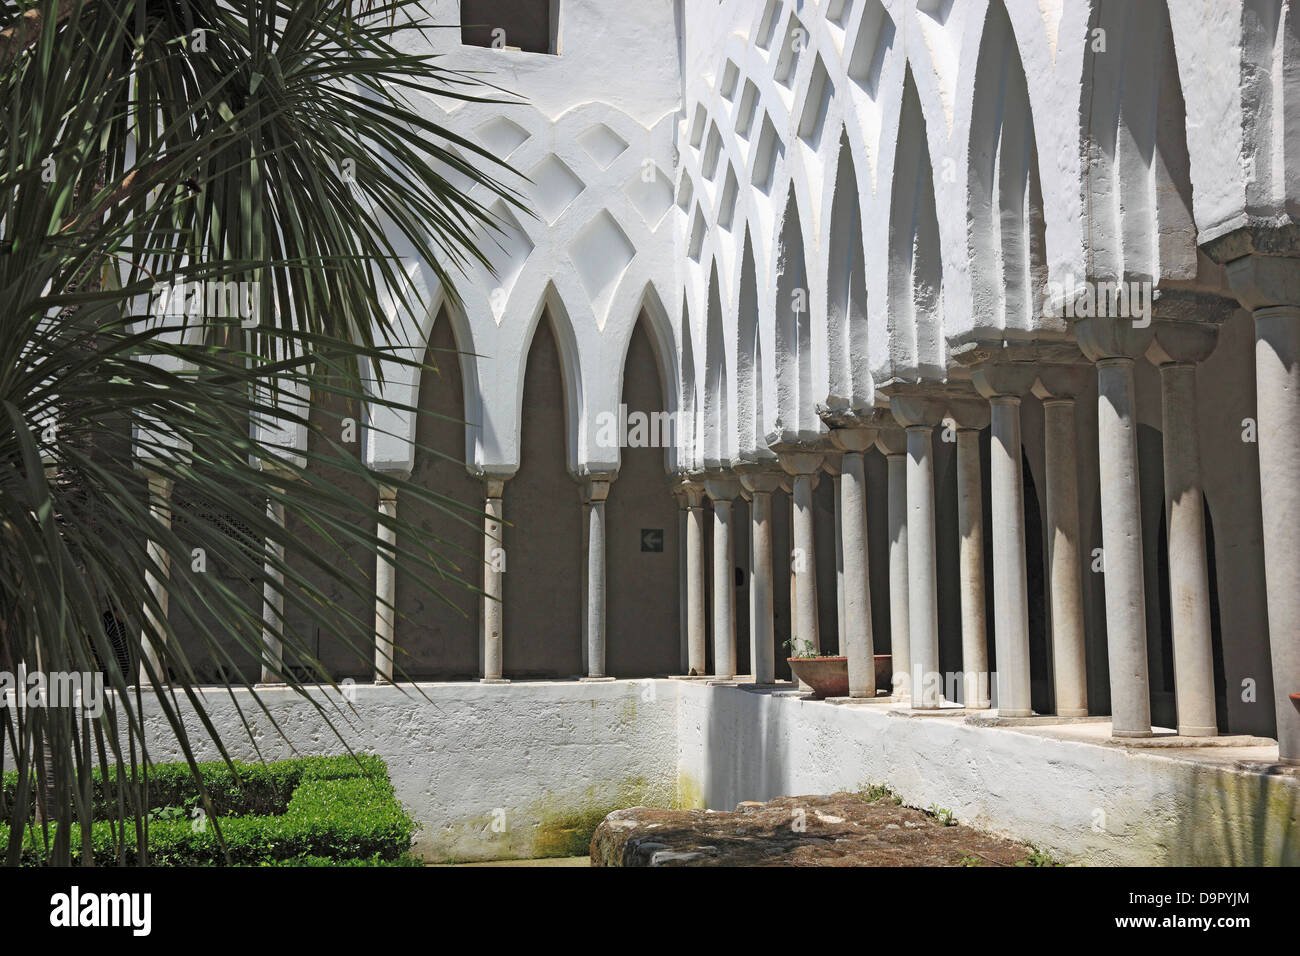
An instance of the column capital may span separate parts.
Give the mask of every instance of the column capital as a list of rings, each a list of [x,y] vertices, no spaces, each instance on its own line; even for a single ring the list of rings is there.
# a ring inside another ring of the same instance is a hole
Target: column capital
[[[504,494],[504,487],[509,477],[489,475],[485,475],[482,479],[484,483],[486,491],[485,497],[490,498],[502,498]]]
[[[778,456],[778,461],[782,469],[790,476],[814,475],[821,467],[824,455],[823,451],[814,444],[783,443],[772,447]]]
[[[971,372],[973,384],[980,395],[985,399],[1006,398],[1011,397],[1019,399],[1029,392],[1038,376],[1039,365],[1035,364],[1012,362],[991,362],[974,367]]]
[[[740,493],[740,482],[732,475],[719,473],[721,474],[709,474],[704,483],[705,491],[710,500],[714,502],[725,501],[729,502],[735,499]]]
[[[823,458],[822,465],[822,470],[827,474],[833,477],[838,477],[841,473],[841,468],[842,454],[837,452],[833,453],[828,452]]]
[[[896,394],[891,396],[890,401],[891,414],[896,423],[904,428],[924,426],[932,428],[941,422],[947,412],[947,402],[944,398],[923,394]]]
[[[990,425],[990,409],[987,401],[977,398],[969,399],[955,399],[949,402],[949,414],[959,430],[979,430]]]
[[[832,427],[830,434],[832,444],[839,452],[862,453],[871,448],[880,429],[876,424],[870,425],[857,425],[849,427]]]
[[[1073,326],[1080,349],[1091,362],[1098,363],[1105,359],[1119,358],[1136,359],[1144,355],[1154,335],[1154,330],[1149,324],[1145,326],[1135,325],[1132,319],[1106,316],[1094,316],[1075,320]]]
[[[612,481],[617,477],[616,471],[583,475],[578,479],[580,490],[584,503],[602,502],[607,499]]]
[[[876,436],[875,447],[886,457],[906,455],[906,435],[903,429],[895,425],[880,428]]]
[[[684,501],[688,510],[694,510],[702,507],[705,491],[702,476],[696,474],[682,475],[675,493],[679,495]]]
[[[1038,377],[1032,389],[1033,394],[1043,402],[1062,401],[1073,401],[1088,388],[1094,376],[1094,370],[1090,365],[1074,364],[1065,365],[1045,365],[1038,368]]]
[[[736,471],[741,485],[752,494],[759,493],[770,494],[780,489],[784,478],[784,473],[775,462],[769,465],[754,463],[749,463],[736,466]]]

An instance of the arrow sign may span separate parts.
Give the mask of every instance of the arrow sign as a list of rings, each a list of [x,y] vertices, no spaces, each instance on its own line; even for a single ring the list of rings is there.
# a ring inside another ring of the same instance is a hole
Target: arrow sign
[[[641,529],[641,552],[663,552],[664,533],[663,529]]]

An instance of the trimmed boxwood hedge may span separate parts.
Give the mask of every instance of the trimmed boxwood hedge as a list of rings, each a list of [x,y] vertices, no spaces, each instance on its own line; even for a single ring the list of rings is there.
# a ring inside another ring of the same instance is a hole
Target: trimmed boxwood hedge
[[[189,811],[202,805],[190,769],[183,763],[154,765],[150,772],[149,807],[182,809],[181,819],[152,819],[148,831],[149,863],[159,866],[419,864],[408,855],[416,824],[398,803],[382,759],[373,756],[297,758],[270,764],[236,764],[233,770],[223,762],[197,765],[217,813],[225,848],[224,852],[212,825],[194,827]],[[113,835],[116,795],[95,779],[96,822],[91,826],[94,864],[117,865]],[[44,853],[39,834],[29,831],[23,862],[39,866]],[[80,846],[80,827],[75,827],[70,839],[73,847]],[[124,862],[135,863],[134,853]]]

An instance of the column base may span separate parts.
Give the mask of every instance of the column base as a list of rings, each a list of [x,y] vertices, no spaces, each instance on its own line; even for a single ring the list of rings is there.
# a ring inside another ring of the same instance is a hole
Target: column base
[[[266,680],[256,682],[253,686],[255,690],[278,688],[282,688],[286,686],[285,681]]]
[[[1066,709],[1058,709],[1055,716],[1070,718],[1077,718],[1090,716],[1086,708],[1068,708]]]
[[[1139,739],[1150,738],[1154,736],[1154,732],[1149,730],[1147,731],[1118,731],[1112,730],[1112,737],[1123,739]]]
[[[1187,727],[1179,726],[1176,731],[1179,736],[1188,737],[1214,737],[1219,735],[1218,727]]]
[[[1020,709],[1012,710],[999,707],[998,712],[999,717],[1018,718],[1024,718],[1034,716],[1032,709]]]
[[[511,683],[511,679],[499,678],[491,678],[483,677],[485,678],[480,678],[478,682],[482,684],[507,684]]]
[[[372,683],[377,686],[390,686],[394,684],[394,681],[389,678],[381,677],[376,677]]]
[[[609,676],[587,676],[579,678],[579,682],[589,683],[604,682],[612,682],[616,680],[616,678]]]

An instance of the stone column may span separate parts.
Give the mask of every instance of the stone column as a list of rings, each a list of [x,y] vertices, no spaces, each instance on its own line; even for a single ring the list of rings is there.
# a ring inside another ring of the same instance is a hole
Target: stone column
[[[1077,395],[1085,388],[1091,371],[1083,366],[1048,366],[1041,369],[1035,393],[1042,401],[1044,410],[1045,486],[1049,596],[1051,613],[1054,695],[1059,717],[1082,717],[1088,715],[1085,628],[1082,589],[1083,566],[1080,549],[1079,512],[1078,506],[1075,405]]]
[[[1156,337],[1146,355],[1160,370],[1162,389],[1162,438],[1173,655],[1178,733],[1184,736],[1216,736],[1217,728],[1207,546],[1199,459],[1196,366],[1210,356],[1217,342],[1217,323],[1163,318],[1176,310],[1166,307],[1157,314]]]
[[[803,450],[796,451],[776,449],[782,466],[792,479],[793,530],[792,576],[794,585],[792,616],[794,635],[800,643],[810,643],[815,651],[820,652],[813,507],[813,493],[816,474],[822,464],[822,454]]]
[[[1288,225],[1270,237],[1265,230],[1241,229],[1215,240],[1219,247],[1206,249],[1218,262],[1225,262],[1232,293],[1253,316],[1255,329],[1256,410],[1267,607],[1280,763],[1300,766],[1300,714],[1288,698],[1290,693],[1300,693],[1300,436],[1300,259],[1295,258],[1295,240]],[[1254,251],[1254,245],[1261,239],[1269,240],[1271,256]]]
[[[683,484],[687,499],[687,592],[688,676],[702,676],[706,673],[707,639],[706,602],[705,598],[704,519],[703,502],[704,488],[701,483],[693,481]]]
[[[714,674],[721,679],[730,679],[736,675],[737,657],[735,615],[734,552],[732,518],[733,512],[732,503],[740,490],[734,478],[710,475],[705,484],[706,491],[713,505],[714,516],[712,565],[713,569],[713,628]]]
[[[911,701],[914,709],[937,709],[941,704],[943,683],[939,665],[937,569],[933,458],[933,429],[943,417],[945,405],[925,396],[891,396],[891,411],[894,418],[906,431],[907,462],[908,588],[910,623],[911,676],[912,680]]]
[[[980,431],[989,424],[990,415],[987,403],[981,400],[958,401],[949,403],[956,429],[958,519],[960,538],[959,561],[959,588],[961,599],[962,641],[962,668],[964,680],[964,706],[969,709],[987,709],[990,705],[990,678],[988,660],[981,463],[980,456]]]
[[[1133,371],[1135,359],[1145,353],[1152,337],[1150,328],[1133,328],[1130,320],[1108,317],[1094,317],[1077,321],[1075,327],[1081,349],[1097,366],[1099,455],[1108,654],[1111,689],[1112,733],[1117,737],[1146,737],[1151,735],[1142,536]]]
[[[282,537],[279,541],[268,538],[264,544],[266,555],[264,562],[263,613],[263,627],[262,631],[263,657],[261,672],[261,684],[283,683],[283,654],[284,608],[285,600],[283,591],[285,550]],[[285,526],[286,517],[284,502],[269,497],[267,505],[267,518],[281,529]]]
[[[780,486],[780,476],[768,468],[756,465],[739,466],[740,481],[751,495],[751,547],[752,553],[751,590],[751,665],[755,682],[761,685],[775,683],[775,662],[774,580],[771,496]]]
[[[1290,693],[1300,693],[1300,307],[1292,305],[1255,308],[1257,413],[1267,601],[1280,762],[1292,765],[1300,764],[1300,715],[1289,699]]]
[[[390,522],[395,521],[397,512],[397,490],[392,486],[382,485],[379,490],[378,508],[380,517],[377,527],[379,546],[376,557],[376,605],[374,679],[375,683],[391,683],[393,678],[393,663],[395,628],[396,576],[396,530]]]
[[[865,453],[875,440],[877,429],[873,427],[834,427],[830,434],[835,447],[841,451],[838,503],[840,553],[842,557],[841,652],[848,657],[849,693],[850,698],[874,698],[876,694],[869,569],[865,461]]]
[[[157,613],[147,605],[142,611],[148,624],[142,633],[141,646],[148,668],[142,660],[139,681],[141,687],[151,683],[149,668],[165,683],[167,679],[159,652],[152,635],[165,639],[165,630],[168,614],[169,594],[166,587],[166,580],[170,573],[170,553],[152,538],[147,544],[149,566],[158,568],[158,575],[146,570],[146,584],[157,606]],[[171,497],[173,489],[173,481],[150,473],[147,478],[151,517],[165,528],[170,530],[172,522]]]
[[[606,563],[605,506],[613,474],[587,475],[581,483],[586,526],[585,611],[584,620],[587,675],[581,679],[587,681],[612,680],[605,672],[606,656]]]
[[[841,656],[846,656],[845,619],[845,591],[843,537],[842,480],[841,462],[839,454],[827,454],[823,461],[823,471],[830,476],[832,481],[833,519],[833,531],[836,589],[836,649],[836,653]]]
[[[485,476],[484,563],[484,596],[481,602],[481,633],[483,644],[483,683],[509,683],[503,676],[503,626],[504,574],[506,570],[506,555],[503,529],[504,515],[504,488],[507,476]]]
[[[994,575],[995,639],[997,656],[998,714],[1007,717],[1023,717],[1032,715],[1028,615],[1028,599],[1020,411],[1021,396],[1028,391],[1036,376],[1035,366],[1008,363],[981,367],[972,374],[977,388],[990,402],[992,439],[990,470]]]
[[[688,586],[687,563],[688,513],[688,498],[679,485],[673,489],[673,496],[678,505],[678,554],[679,626],[679,665],[681,673],[685,674],[689,668],[688,645],[688,621],[687,604]]]
[[[888,510],[891,662],[891,693],[900,699],[910,698],[911,684],[907,500],[906,433],[900,428],[889,426],[880,429],[875,446],[887,458]]]

